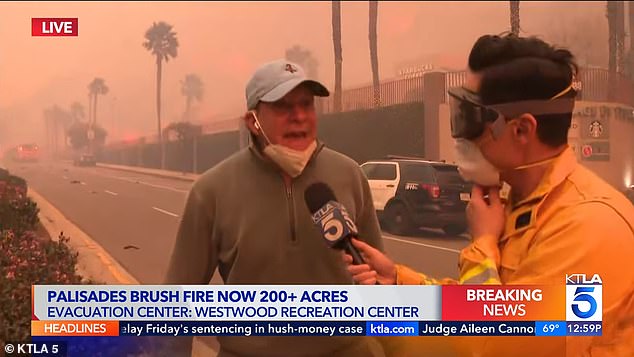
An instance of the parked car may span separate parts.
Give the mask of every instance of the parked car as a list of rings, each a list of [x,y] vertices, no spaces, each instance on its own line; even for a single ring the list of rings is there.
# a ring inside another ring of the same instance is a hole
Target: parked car
[[[13,160],[21,162],[34,162],[38,161],[40,157],[39,148],[36,144],[23,144],[16,147],[13,153]]]
[[[90,154],[80,154],[75,157],[73,164],[76,166],[95,166],[96,164],[96,159],[94,155]]]
[[[394,234],[403,235],[409,234],[422,227],[442,229],[447,235],[458,235],[464,233],[467,228],[465,208],[470,198],[471,185],[463,180],[458,171],[456,166],[442,162],[426,160],[422,158],[389,156],[386,160],[375,160],[364,163],[361,167],[368,179],[372,193],[374,205],[382,225],[386,231]]]

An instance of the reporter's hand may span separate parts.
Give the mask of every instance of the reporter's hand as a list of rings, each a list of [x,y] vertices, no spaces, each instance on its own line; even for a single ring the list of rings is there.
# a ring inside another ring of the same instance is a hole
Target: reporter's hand
[[[360,252],[366,263],[361,265],[352,265],[353,260],[351,256],[344,253],[343,256],[344,261],[348,266],[348,270],[356,283],[364,285],[375,285],[377,282],[382,285],[392,285],[396,283],[396,269],[395,265],[385,254],[362,241],[353,238],[351,240],[353,245]]]
[[[499,257],[498,242],[504,231],[505,222],[504,207],[501,201],[498,187],[492,187],[488,189],[488,200],[484,198],[485,192],[481,186],[474,185],[471,194],[471,199],[467,207],[466,213],[470,232],[473,240],[478,243],[480,247],[484,249],[487,255],[497,260]]]

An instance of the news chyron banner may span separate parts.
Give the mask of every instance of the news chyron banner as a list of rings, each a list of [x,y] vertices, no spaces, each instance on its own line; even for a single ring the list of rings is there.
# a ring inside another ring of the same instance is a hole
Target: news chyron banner
[[[602,287],[600,276],[568,275],[566,285],[552,286],[504,285],[403,286],[287,285],[280,286],[246,285],[235,286],[193,285],[182,286],[166,285],[79,286],[40,285],[32,287],[32,336],[349,336],[577,336],[602,335]]]

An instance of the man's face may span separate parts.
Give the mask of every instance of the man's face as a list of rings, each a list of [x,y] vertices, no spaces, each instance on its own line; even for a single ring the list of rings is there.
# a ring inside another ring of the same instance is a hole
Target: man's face
[[[299,85],[279,100],[271,103],[265,102],[260,102],[257,108],[257,117],[264,132],[272,144],[279,144],[295,150],[305,150],[316,138],[316,114],[314,104],[314,97],[311,91],[304,85]],[[254,134],[258,134],[257,129],[253,126],[253,122],[249,122],[249,128]]]

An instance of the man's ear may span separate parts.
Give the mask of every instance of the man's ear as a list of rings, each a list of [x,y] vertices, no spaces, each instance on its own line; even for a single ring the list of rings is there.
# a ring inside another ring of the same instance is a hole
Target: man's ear
[[[535,117],[531,114],[523,114],[511,123],[514,136],[523,144],[527,143],[537,137],[537,121]]]
[[[260,126],[256,121],[256,115],[254,110],[250,110],[245,113],[244,118],[245,124],[246,126],[252,134],[256,135],[256,136],[260,134],[261,130]]]

